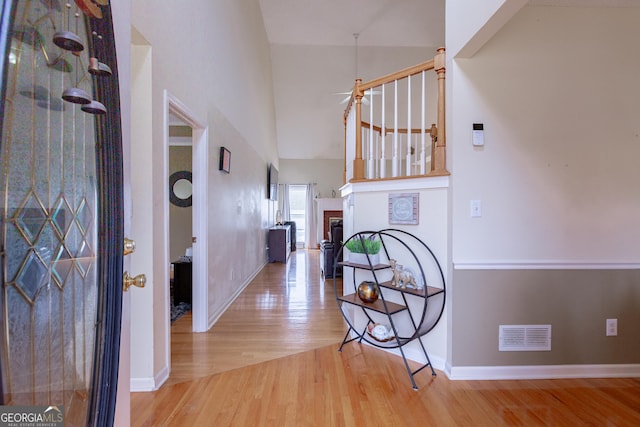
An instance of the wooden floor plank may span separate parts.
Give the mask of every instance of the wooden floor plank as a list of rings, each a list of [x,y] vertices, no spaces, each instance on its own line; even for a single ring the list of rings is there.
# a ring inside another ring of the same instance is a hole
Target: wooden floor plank
[[[573,426],[577,425],[640,426],[640,379],[575,379],[520,381],[449,381],[441,371],[434,379],[426,369],[414,377],[420,390],[413,390],[401,357],[355,342],[345,345],[342,352],[337,351],[346,330],[335,301],[332,287],[320,277],[318,251],[296,251],[288,264],[268,264],[208,333],[192,334],[189,315],[179,319],[172,328],[172,377],[160,390],[150,393],[132,393],[132,426],[412,426]]]

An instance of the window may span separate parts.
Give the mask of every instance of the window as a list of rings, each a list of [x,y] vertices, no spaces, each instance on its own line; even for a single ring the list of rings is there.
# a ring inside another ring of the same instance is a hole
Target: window
[[[289,196],[290,216],[290,220],[296,222],[296,245],[304,247],[306,232],[306,201],[307,185],[289,185]]]

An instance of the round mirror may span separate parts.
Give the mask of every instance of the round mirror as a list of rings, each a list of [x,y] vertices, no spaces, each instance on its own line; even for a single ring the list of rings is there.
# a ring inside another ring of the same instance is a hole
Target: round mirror
[[[192,203],[192,174],[188,171],[179,171],[172,174],[169,179],[170,202],[180,207],[189,207]]]
[[[192,185],[190,180],[184,179],[180,179],[176,181],[173,187],[173,191],[176,197],[180,199],[186,199],[192,196]]]

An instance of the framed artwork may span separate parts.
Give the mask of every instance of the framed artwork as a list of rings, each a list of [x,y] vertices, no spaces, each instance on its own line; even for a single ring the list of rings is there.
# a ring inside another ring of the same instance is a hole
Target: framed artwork
[[[220,147],[220,151],[219,170],[224,172],[226,173],[230,173],[230,151],[224,147]]]
[[[394,194],[389,194],[389,224],[412,225],[417,225],[419,222],[419,193],[396,193]]]

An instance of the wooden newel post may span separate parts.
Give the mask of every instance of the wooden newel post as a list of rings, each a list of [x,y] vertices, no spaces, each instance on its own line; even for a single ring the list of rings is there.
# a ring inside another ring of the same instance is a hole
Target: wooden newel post
[[[437,138],[434,151],[433,149],[432,168],[432,172],[446,172],[446,152],[445,97],[445,73],[446,69],[445,48],[437,48],[437,53],[434,59],[434,70],[437,74],[438,88],[437,123]]]
[[[355,157],[353,161],[353,180],[363,180],[365,177],[364,170],[365,172],[365,166],[362,154],[362,127],[361,129],[362,121],[361,109],[362,103],[363,93],[360,88],[362,80],[358,78],[355,82],[354,88],[355,106],[355,111],[356,115],[355,120]]]

